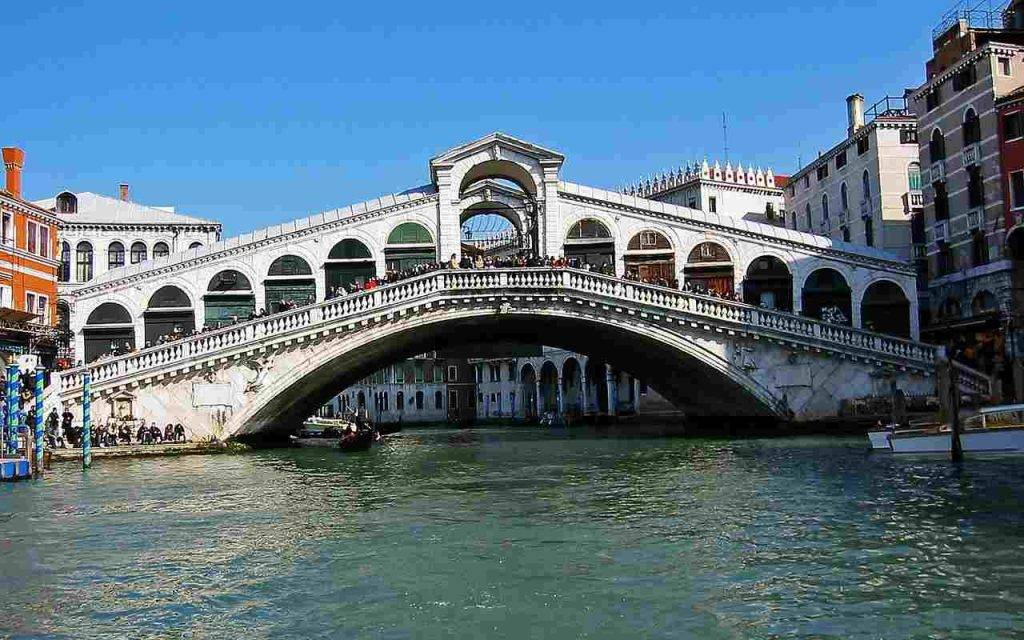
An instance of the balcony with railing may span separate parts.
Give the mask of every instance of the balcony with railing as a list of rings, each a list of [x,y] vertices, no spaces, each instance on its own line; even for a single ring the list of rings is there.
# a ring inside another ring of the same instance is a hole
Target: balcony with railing
[[[934,183],[935,182],[944,181],[946,178],[946,163],[943,158],[932,163],[930,170],[930,182]]]
[[[866,218],[871,216],[873,208],[871,200],[865,199],[860,202],[860,214],[862,218]]]
[[[966,215],[966,226],[968,231],[973,231],[981,228],[984,217],[983,209],[979,208],[975,208],[968,211]]]

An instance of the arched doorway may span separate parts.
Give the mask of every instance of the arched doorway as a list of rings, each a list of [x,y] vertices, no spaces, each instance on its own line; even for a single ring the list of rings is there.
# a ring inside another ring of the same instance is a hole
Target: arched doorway
[[[673,287],[677,286],[674,251],[671,243],[665,235],[657,231],[647,230],[635,234],[630,240],[624,255],[624,269],[627,277],[650,283]]]
[[[214,328],[228,325],[247,320],[255,315],[255,296],[250,280],[243,274],[235,270],[226,270],[218,273],[210,280],[204,299],[204,326]]]
[[[715,242],[704,242],[699,244],[691,250],[684,268],[684,283],[690,285],[694,290],[702,292],[715,292],[719,294],[731,294],[735,292],[734,275],[734,267],[731,256],[723,246]]]
[[[361,241],[354,239],[344,239],[333,246],[324,265],[326,290],[329,295],[337,288],[348,288],[354,284],[364,285],[369,278],[376,276],[376,266],[375,261],[368,247]]]
[[[84,358],[86,363],[91,362],[104,355],[125,353],[135,349],[135,336],[134,327],[130,313],[120,304],[108,302],[100,305],[90,313],[83,329],[84,349]]]
[[[582,400],[583,396],[582,383],[582,370],[576,358],[570,357],[563,363],[562,384],[562,394],[564,411],[575,416],[584,414],[584,409]]]
[[[147,346],[156,344],[163,338],[173,339],[189,335],[195,328],[195,316],[191,301],[186,293],[176,286],[167,285],[157,290],[151,297],[144,313],[144,338]]]
[[[520,378],[522,389],[521,396],[523,404],[523,415],[528,419],[532,419],[537,418],[537,378],[535,369],[532,365],[527,364],[523,366],[520,374]]]
[[[437,263],[435,243],[431,233],[423,226],[414,222],[405,222],[394,228],[389,234],[384,251],[385,255],[386,269],[390,272],[396,272],[410,269],[422,264]]]
[[[887,280],[882,280],[871,284],[865,292],[861,305],[861,324],[864,329],[906,338],[910,338],[910,303],[903,291],[897,284]]]
[[[765,308],[790,312],[793,308],[793,280],[792,275],[784,262],[775,256],[762,256],[751,262],[747,270],[743,283],[743,300],[748,303]]]
[[[541,368],[540,379],[541,407],[543,412],[553,412],[558,413],[558,371],[556,366],[550,361],[545,361]]]
[[[264,284],[267,312],[274,313],[312,303],[316,301],[316,286],[312,270],[308,262],[299,256],[291,255],[287,255],[276,258],[271,264]]]
[[[601,222],[594,219],[588,218],[576,222],[568,231],[563,247],[564,257],[569,260],[573,260],[591,265],[597,271],[611,275],[615,275],[615,244],[613,236],[607,227]]]
[[[838,271],[828,268],[821,268],[813,272],[807,277],[802,290],[802,315],[826,321],[830,323],[850,326],[852,324],[851,303],[851,290],[846,280]]]

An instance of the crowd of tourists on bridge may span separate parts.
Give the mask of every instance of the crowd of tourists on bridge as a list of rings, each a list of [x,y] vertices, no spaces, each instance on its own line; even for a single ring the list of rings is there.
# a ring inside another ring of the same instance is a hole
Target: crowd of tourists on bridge
[[[92,447],[103,448],[116,446],[147,445],[187,442],[186,429],[181,423],[174,424],[168,423],[162,430],[154,421],[147,425],[145,420],[126,417],[118,420],[110,419],[105,422],[92,425],[90,442]],[[45,435],[49,448],[80,448],[83,443],[83,428],[81,424],[76,424],[72,413],[67,410],[59,417],[55,408],[47,417],[45,424]]]

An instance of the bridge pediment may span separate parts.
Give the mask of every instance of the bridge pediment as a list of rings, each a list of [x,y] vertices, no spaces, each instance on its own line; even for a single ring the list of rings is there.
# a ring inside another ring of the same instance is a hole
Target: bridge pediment
[[[489,135],[452,149],[432,159],[430,165],[432,183],[442,192],[450,184],[452,194],[457,195],[465,187],[487,178],[506,178],[518,183],[526,192],[538,197],[543,197],[543,184],[546,175],[556,175],[565,159],[563,155],[544,147],[498,132]]]

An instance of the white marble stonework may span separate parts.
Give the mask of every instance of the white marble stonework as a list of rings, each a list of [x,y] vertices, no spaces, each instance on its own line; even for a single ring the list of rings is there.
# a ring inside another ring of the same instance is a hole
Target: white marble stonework
[[[497,132],[431,159],[429,185],[330,211],[103,273],[67,295],[73,302],[71,325],[80,352],[87,318],[101,304],[111,302],[123,306],[135,326],[136,344],[142,345],[143,317],[148,301],[159,288],[171,285],[179,288],[189,300],[198,327],[202,325],[208,283],[223,270],[236,270],[251,282],[256,308],[265,307],[269,265],[277,258],[290,255],[304,259],[312,268],[317,302],[326,299],[325,265],[333,247],[344,240],[357,240],[369,250],[378,273],[383,273],[390,232],[403,223],[415,222],[428,232],[438,259],[461,254],[459,227],[465,216],[484,206],[507,216],[529,235],[543,254],[561,255],[569,230],[580,220],[597,220],[612,233],[616,274],[623,273],[623,256],[630,238],[641,231],[654,230],[664,235],[671,244],[680,283],[686,258],[700,242],[718,242],[731,257],[735,281],[739,286],[751,263],[761,256],[779,257],[793,276],[793,312],[800,313],[802,284],[818,268],[831,268],[843,275],[851,290],[854,333],[860,326],[859,301],[870,284],[884,278],[903,290],[908,301],[912,337],[918,336],[915,275],[911,268],[881,250],[839,243],[827,238],[572,183],[562,179],[563,155]],[[164,385],[147,373],[165,365],[133,355],[132,368],[145,361],[144,371],[120,373],[109,380],[115,386]],[[262,338],[221,331],[201,337],[228,336],[246,343],[202,348],[210,356],[219,349],[261,352]],[[790,407],[808,407],[808,415],[818,415],[812,393],[805,400],[786,393]],[[241,405],[234,408],[232,429],[249,429],[262,419],[241,418]],[[181,352],[173,356],[175,369],[200,355]],[[775,412],[781,396],[766,390],[765,403]],[[387,311],[389,302],[378,291],[373,308]],[[388,363],[379,359],[357,373],[366,375]],[[787,315],[803,326],[818,326],[812,321]],[[902,367],[906,362],[898,353],[892,363]],[[918,368],[927,375],[931,361]],[[403,358],[429,349],[397,355]]]

